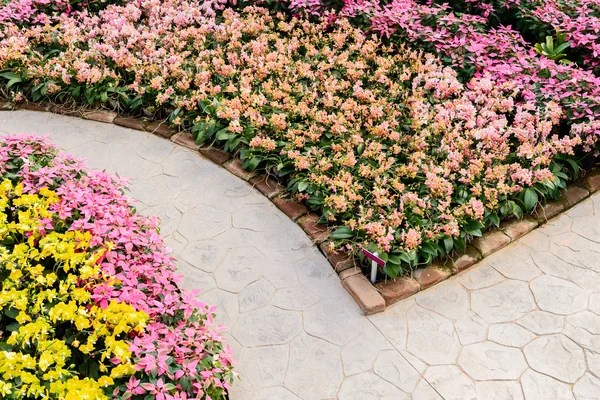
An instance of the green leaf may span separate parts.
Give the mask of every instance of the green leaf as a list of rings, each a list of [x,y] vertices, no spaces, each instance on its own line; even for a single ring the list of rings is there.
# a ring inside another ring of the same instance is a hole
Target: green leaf
[[[11,79],[7,83],[7,88],[11,88],[14,85],[18,83],[22,82],[21,78],[19,77]]]
[[[482,234],[481,230],[485,227],[484,226],[481,222],[474,220],[470,220],[467,224],[463,226],[463,230],[473,236],[481,236]]]
[[[349,239],[354,237],[355,233],[348,227],[343,226],[337,229],[331,234],[331,238],[335,240]]]
[[[539,200],[538,195],[536,191],[530,188],[526,188],[524,192],[523,201],[525,205],[526,211],[531,211],[537,204]]]
[[[462,253],[465,251],[466,245],[465,239],[461,237],[454,239],[454,246],[456,250],[458,253]]]
[[[492,224],[497,227],[500,225],[500,220],[499,216],[495,213],[493,213],[489,215],[488,219],[490,222]]]
[[[446,238],[444,238],[443,241],[444,247],[446,251],[446,253],[450,253],[452,250],[454,246],[454,240],[450,237]]]
[[[253,157],[247,160],[246,160],[242,166],[243,169],[250,171],[254,171],[260,163],[261,159],[257,157]]]
[[[298,184],[298,191],[301,192],[305,191],[308,187],[309,186],[307,182],[306,182],[303,181]]]
[[[580,168],[577,162],[569,158],[566,159],[566,160],[570,165],[575,179],[579,175],[580,169]]]
[[[17,79],[17,78],[20,79],[20,76],[13,72],[12,72],[8,71],[10,72],[5,72],[1,74],[0,75],[2,77],[8,80]]]

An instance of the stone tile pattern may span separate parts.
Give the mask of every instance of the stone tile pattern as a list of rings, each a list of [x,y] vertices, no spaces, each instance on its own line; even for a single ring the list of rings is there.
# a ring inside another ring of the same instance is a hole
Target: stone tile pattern
[[[230,327],[227,336],[238,357],[241,379],[236,383],[230,399],[599,399],[600,391],[600,193],[591,197],[468,269],[431,288],[394,304],[384,313],[365,317],[341,284],[336,273],[298,225],[293,222],[249,184],[193,152],[150,134],[96,122],[31,111],[7,111],[0,113],[0,133],[36,132],[49,134],[53,142],[74,155],[87,158],[89,166],[132,178],[131,193],[140,212],[162,218],[162,233],[178,261],[183,287],[203,290],[200,299],[218,306],[218,321]]]

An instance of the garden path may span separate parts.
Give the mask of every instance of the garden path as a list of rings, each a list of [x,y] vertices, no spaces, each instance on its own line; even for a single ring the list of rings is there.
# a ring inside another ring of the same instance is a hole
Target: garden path
[[[153,135],[112,125],[51,114],[26,111],[0,112],[0,133],[48,133],[54,143],[75,156],[88,158],[88,166],[131,178],[131,193],[141,213],[158,216],[163,220],[161,232],[172,249],[186,289],[202,289],[201,300],[218,305],[218,319],[230,328],[227,336],[238,357],[241,379],[234,387],[231,400],[344,399],[596,399],[600,399],[600,193],[592,197],[461,274],[389,308],[386,312],[365,318],[328,263],[299,228],[250,185],[193,152]]]

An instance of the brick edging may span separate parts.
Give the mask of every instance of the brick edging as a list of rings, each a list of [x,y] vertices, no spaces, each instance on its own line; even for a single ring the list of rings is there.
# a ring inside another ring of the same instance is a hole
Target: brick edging
[[[206,158],[252,185],[293,221],[297,223],[316,244],[338,274],[342,284],[356,301],[366,315],[382,312],[392,304],[437,284],[453,275],[465,270],[545,223],[551,218],[572,207],[600,189],[600,171],[594,171],[569,186],[562,194],[559,200],[552,201],[543,206],[538,204],[532,215],[519,220],[507,220],[498,227],[487,231],[467,245],[465,252],[443,260],[437,260],[425,267],[415,270],[412,275],[378,283],[374,285],[363,275],[356,258],[345,252],[333,252],[325,241],[331,236],[327,226],[318,224],[319,216],[310,212],[304,205],[285,196],[285,188],[270,176],[245,171],[240,160],[228,153],[214,147],[201,147],[196,144],[189,132],[178,132],[163,122],[120,116],[114,112],[102,110],[80,110],[43,103],[28,103],[20,105],[0,101],[0,112],[21,109],[62,114],[125,127],[158,135],[182,146],[198,152]]]

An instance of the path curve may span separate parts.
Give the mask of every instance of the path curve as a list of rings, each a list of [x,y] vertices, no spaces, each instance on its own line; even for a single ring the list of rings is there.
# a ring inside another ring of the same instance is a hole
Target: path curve
[[[595,195],[472,268],[432,288],[390,307],[386,312],[365,318],[328,263],[300,228],[250,185],[195,153],[151,134],[107,124],[47,113],[27,111],[0,112],[0,133],[47,133],[57,146],[76,156],[88,158],[88,166],[131,178],[131,196],[139,201],[140,213],[160,216],[166,243],[173,248],[179,272],[184,275],[183,287],[203,290],[200,299],[219,306],[217,319],[231,328],[227,336],[239,359],[238,369],[242,378],[234,387],[231,400],[304,399],[523,399],[600,399],[600,194]]]

